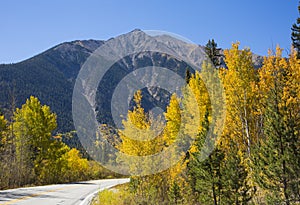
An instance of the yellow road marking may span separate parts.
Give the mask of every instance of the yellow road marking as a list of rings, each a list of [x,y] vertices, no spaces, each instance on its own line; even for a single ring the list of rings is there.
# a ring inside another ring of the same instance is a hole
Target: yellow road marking
[[[20,198],[5,202],[6,203],[0,204],[1,205],[7,205],[22,201],[35,197],[47,194],[48,193],[49,193],[61,190],[68,189],[71,187],[63,187],[64,188],[60,188],[49,190],[35,194],[33,194],[26,196]],[[72,187],[73,189],[74,187],[74,186]],[[75,187],[77,187],[76,185]]]

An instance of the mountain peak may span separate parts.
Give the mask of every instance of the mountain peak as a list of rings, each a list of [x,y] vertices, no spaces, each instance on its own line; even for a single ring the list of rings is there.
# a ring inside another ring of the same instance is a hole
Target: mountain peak
[[[140,29],[137,28],[131,31],[132,32],[144,32]]]
[[[88,40],[77,40],[69,42],[67,42],[60,44],[52,49],[55,50],[62,52],[62,53],[67,52],[81,50],[86,50],[87,53],[91,53],[97,49],[100,46],[105,42],[101,40],[95,40],[92,39]]]
[[[41,102],[49,105],[58,116],[58,130],[63,131],[69,131],[73,129],[72,118],[72,95],[74,83],[79,72],[82,66],[94,51],[101,46],[109,46],[117,53],[123,52],[124,59],[115,64],[116,68],[111,69],[111,77],[108,82],[103,85],[108,86],[113,85],[113,78],[142,67],[152,66],[165,67],[169,67],[181,76],[185,76],[185,70],[188,65],[184,62],[193,62],[199,69],[202,65],[202,58],[206,57],[203,46],[195,45],[175,36],[165,33],[157,32],[152,35],[139,29],[135,29],[130,32],[105,41],[99,40],[76,40],[69,42],[62,43],[42,53],[20,63],[5,65],[0,65],[0,73],[1,81],[6,83],[0,84],[0,109],[4,110],[9,108],[10,96],[10,90],[15,87],[16,93],[17,108],[23,104],[29,96],[33,95],[39,98]],[[105,86],[100,93],[104,100],[109,99],[109,94],[104,93],[111,91]],[[255,66],[260,67],[263,59],[259,56],[253,55]],[[166,101],[158,95],[154,95],[162,100],[157,101],[165,106]],[[150,97],[155,91],[149,90],[148,101],[153,101]],[[107,116],[104,112],[103,117]]]

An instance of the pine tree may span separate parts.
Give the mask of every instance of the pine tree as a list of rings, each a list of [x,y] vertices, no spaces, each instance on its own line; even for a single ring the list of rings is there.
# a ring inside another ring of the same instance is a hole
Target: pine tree
[[[187,66],[185,74],[185,80],[188,85],[190,79],[192,75],[190,70]]]
[[[224,164],[222,167],[221,172],[223,185],[222,194],[222,198],[221,204],[236,204],[234,205],[242,204],[246,204],[252,199],[256,192],[256,187],[252,183],[250,179],[251,176],[247,158],[248,156],[240,150],[239,145],[232,141],[230,143],[230,151],[225,153],[225,157]]]
[[[201,152],[203,152],[203,145],[208,133],[209,126],[208,115],[207,111],[206,119],[202,125],[203,129],[200,133],[196,141],[196,147],[197,151],[193,153],[190,161],[188,164],[189,181],[193,191],[196,193],[197,199],[201,204],[211,204],[215,205],[224,204],[245,204],[251,200],[255,193],[255,188],[250,185],[249,180],[249,175],[246,163],[243,156],[234,142],[230,142],[230,151],[226,152],[217,145],[213,152],[209,154],[209,157],[204,160],[201,160]]]
[[[196,141],[191,147],[188,153],[190,153],[187,160],[187,164],[188,182],[189,182],[193,192],[197,196],[195,201],[205,204],[220,204],[221,194],[222,187],[224,183],[221,172],[223,172],[224,160],[224,152],[218,147],[212,150],[217,140],[217,136],[221,133],[224,111],[224,97],[222,92],[222,88],[218,73],[212,65],[208,62],[203,62],[201,73],[196,72],[190,80],[189,87],[192,91],[197,102],[197,106],[191,106],[195,103],[190,99],[190,95],[184,95],[183,101],[187,106],[187,114],[192,109],[195,113],[197,108],[199,112],[199,118],[193,118],[192,123],[188,120],[183,121],[190,125],[197,119],[198,121],[198,129],[194,123],[193,129],[197,131]]]
[[[221,63],[220,64],[220,59],[221,55],[220,50],[221,49],[217,48],[217,44],[214,40],[214,39],[210,40],[209,40],[205,47],[205,51],[208,57],[211,61],[213,65],[217,68],[219,68],[219,67]]]
[[[299,59],[300,57],[300,17],[298,17],[296,23],[292,25],[291,31],[292,30],[291,36],[292,42],[293,47],[297,50],[298,54],[297,55]],[[300,5],[298,5],[298,10],[300,13]]]
[[[276,55],[269,55],[264,61],[264,65],[260,71],[260,89],[263,94],[262,104],[264,108],[264,137],[260,139],[259,143],[256,148],[253,161],[255,174],[255,178],[259,185],[267,191],[268,200],[272,203],[279,204],[281,203],[290,204],[300,203],[300,149],[299,151],[300,143],[300,94],[299,90],[300,82],[300,65],[295,52],[293,51],[289,59],[287,60],[281,56],[282,51],[278,46],[276,50]]]
[[[209,127],[208,116],[208,111],[205,117],[205,121],[202,123],[203,129],[200,133],[195,142],[196,150],[195,152],[191,154],[191,158],[188,164],[189,183],[192,188],[193,192],[197,194],[197,201],[204,204],[213,204],[215,205],[220,204],[222,184],[221,179],[221,165],[224,158],[224,154],[217,148],[210,154],[208,158],[202,161],[201,158],[201,149],[203,149],[203,145],[208,132]]]

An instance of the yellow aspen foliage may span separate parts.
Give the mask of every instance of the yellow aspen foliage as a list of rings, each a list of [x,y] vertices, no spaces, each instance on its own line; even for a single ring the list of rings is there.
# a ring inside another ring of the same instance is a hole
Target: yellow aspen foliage
[[[239,42],[232,45],[232,48],[224,51],[227,68],[223,68],[220,73],[226,96],[226,121],[222,141],[222,146],[227,150],[231,140],[238,144],[239,148],[245,151],[249,156],[251,152],[251,145],[257,140],[259,133],[259,115],[256,111],[258,108],[258,101],[256,91],[256,87],[257,77],[255,69],[252,62],[252,52],[248,49],[239,50]]]
[[[152,169],[156,164],[161,162],[153,162],[150,157],[144,157],[158,153],[162,150],[164,146],[163,139],[163,126],[160,119],[155,119],[143,110],[141,103],[142,97],[141,91],[137,91],[134,96],[135,105],[132,111],[130,109],[128,112],[127,119],[123,120],[123,124],[124,128],[119,130],[119,135],[122,142],[116,147],[124,154],[120,154],[117,156],[117,160],[125,165],[123,166],[130,170],[125,170],[132,175],[144,175],[153,171]]]
[[[255,155],[253,161],[256,181],[268,197],[269,203],[276,204],[288,204],[291,202],[299,202],[299,186],[300,170],[299,166],[300,162],[300,154],[299,150],[300,144],[300,135],[299,131],[300,123],[300,100],[299,96],[300,76],[300,63],[294,50],[290,54],[289,58],[282,57],[282,50],[278,45],[274,55],[269,50],[269,55],[264,60],[264,65],[259,71],[259,88],[261,99],[261,105],[263,113],[263,133],[258,146],[255,151]]]
[[[154,154],[162,149],[162,140],[160,136],[156,136],[157,133],[154,125],[155,124],[154,120],[152,121],[142,107],[141,102],[142,98],[141,91],[137,91],[137,92],[134,96],[134,101],[136,105],[132,111],[128,110],[127,120],[123,120],[124,129],[119,131],[120,137],[122,141],[118,148],[119,150],[128,155],[139,156],[144,156]]]
[[[166,125],[164,131],[164,141],[166,146],[168,147],[179,141],[182,136],[183,126],[182,122],[183,118],[182,113],[182,109],[180,106],[180,100],[174,93],[171,97],[170,102],[166,110],[165,116],[166,120]],[[177,194],[183,190],[186,185],[186,181],[181,173],[185,173],[187,161],[184,161],[185,153],[180,153],[176,152],[177,150],[169,156],[167,160],[171,162],[169,163],[174,165],[164,172],[164,177],[166,178],[166,182],[169,190],[169,194],[174,201],[177,196],[172,189],[170,188],[174,186],[178,187]],[[179,162],[177,155],[182,155],[181,156]]]
[[[182,110],[180,106],[180,100],[174,93],[171,97],[170,102],[166,110],[165,116],[166,120],[166,126],[164,130],[164,141],[167,147],[178,141],[182,135],[183,124],[182,123],[183,116],[182,115]],[[165,175],[167,180],[168,186],[171,187],[175,184],[177,185],[180,190],[184,190],[183,189],[186,184],[185,185],[185,180],[182,176],[182,173],[184,173],[186,168],[187,161],[184,160],[184,153],[180,153],[174,152],[168,159],[170,162],[170,164],[175,164],[167,170],[165,171]],[[178,155],[176,154],[182,154],[180,159],[177,163],[175,162],[179,159],[174,155]]]
[[[282,57],[282,50],[279,46],[276,49],[276,54],[272,56],[272,53],[269,49],[268,56],[269,57],[264,57],[264,62],[263,66],[259,71],[259,80],[260,78],[259,84],[260,96],[263,100],[262,103],[264,103],[268,96],[264,94],[275,88],[274,87],[277,80],[278,81],[283,80],[284,76],[282,71],[288,69],[288,65],[287,61],[283,58]]]
[[[174,142],[178,136],[180,130],[181,122],[181,110],[180,105],[179,98],[177,98],[176,94],[173,94],[171,97],[169,105],[166,110],[165,116],[166,122],[166,126],[164,130],[164,139],[166,143],[166,146],[168,146]]]
[[[159,173],[157,173],[151,168],[160,166],[161,161],[152,161],[151,158],[143,157],[153,155],[162,151],[166,145],[171,143],[172,137],[164,137],[164,128],[161,120],[156,118],[156,119],[148,113],[147,114],[141,104],[142,100],[142,96],[141,91],[137,91],[134,96],[135,105],[132,111],[128,110],[127,118],[123,122],[123,129],[118,131],[122,142],[117,147],[123,154],[117,155],[117,160],[124,163],[129,168],[128,172],[132,175],[130,185],[135,195],[135,200],[139,203],[148,202],[154,198],[163,199],[168,196],[165,195],[167,183],[166,171]],[[153,172],[153,175],[148,174]]]
[[[203,124],[207,117],[208,116],[210,122],[212,121],[211,116],[212,111],[211,106],[211,99],[217,99],[218,93],[216,81],[215,77],[218,77],[217,72],[212,72],[213,67],[209,65],[205,64],[201,73],[197,72],[190,77],[187,85],[183,90],[183,97],[180,101],[182,107],[180,107],[179,100],[173,96],[167,109],[166,115],[167,125],[165,134],[172,133],[171,139],[178,143],[181,147],[177,149],[183,151],[182,147],[189,147],[189,149],[181,153],[181,160],[169,169],[168,179],[171,195],[174,197],[189,191],[189,187],[187,177],[187,168],[191,155],[199,150],[198,149],[194,142],[200,137],[199,133],[203,132]],[[177,189],[177,195],[174,193]],[[201,141],[205,141],[205,139],[201,139]]]
[[[31,96],[21,108],[17,108],[14,114],[14,123],[13,121],[14,132],[16,139],[16,160],[19,168],[18,179],[20,180],[20,184],[27,184],[32,182],[36,174],[38,176],[40,173],[40,165],[43,159],[48,156],[47,149],[51,141],[52,134],[50,133],[57,127],[56,120],[56,115],[50,111],[50,107],[45,105],[41,105],[40,101],[35,97]]]
[[[66,161],[66,167],[65,165],[66,170],[62,170],[62,172],[65,174],[65,178],[69,180],[67,181],[84,180],[86,175],[88,174],[89,168],[89,164],[87,159],[81,158],[81,154],[80,153],[77,149],[73,148],[64,154],[64,156],[62,156],[63,160]]]
[[[190,78],[188,86],[184,89],[183,104],[184,109],[183,110],[183,120],[182,124],[184,124],[185,128],[185,134],[191,136],[191,137],[194,135],[199,133],[202,129],[200,125],[204,121],[205,115],[207,110],[210,105],[210,100],[206,86],[203,81],[200,73],[198,72],[197,72]]]
[[[9,188],[11,179],[13,177],[11,173],[15,170],[17,170],[12,167],[13,162],[12,157],[13,157],[14,147],[12,137],[10,136],[9,129],[9,125],[7,121],[3,115],[0,115],[0,165],[1,169],[0,174],[0,189],[7,188]]]
[[[214,67],[211,63],[205,61],[202,66],[202,69],[200,74],[203,81],[206,87],[207,91],[206,93],[202,93],[203,97],[206,102],[206,106],[202,107],[205,108],[199,111],[202,113],[201,123],[205,120],[207,120],[209,125],[209,130],[207,133],[206,138],[210,140],[212,145],[218,143],[219,139],[222,134],[225,122],[226,110],[226,104],[224,87],[222,83],[221,79],[219,75],[219,70]],[[207,119],[204,119],[206,115]],[[211,148],[209,152],[212,152]],[[202,123],[201,126],[204,127]]]
[[[0,114],[0,147],[1,149],[1,145],[4,144],[5,144],[5,139],[6,141],[5,137],[4,132],[7,128],[7,122],[2,114],[1,116]]]
[[[297,60],[297,55],[296,51],[292,49],[292,52],[289,58],[288,63],[288,71],[287,73],[288,79],[284,88],[283,93],[283,101],[287,102],[286,103],[286,106],[289,107],[292,112],[291,115],[298,116],[299,116],[300,110],[300,61],[298,58]],[[300,117],[296,118],[299,119],[299,118]]]
[[[0,131],[3,131],[6,126],[7,123],[3,115],[0,115]]]

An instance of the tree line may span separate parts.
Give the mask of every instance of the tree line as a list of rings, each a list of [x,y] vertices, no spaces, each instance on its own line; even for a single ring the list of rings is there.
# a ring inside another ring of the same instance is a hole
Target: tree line
[[[165,113],[166,124],[162,132],[155,138],[145,143],[134,140],[143,132],[148,134],[152,124],[156,124],[159,120],[152,118],[143,108],[141,102],[141,92],[137,92],[134,99],[136,105],[128,114],[123,123],[125,129],[120,131],[121,141],[118,146],[121,151],[133,155],[139,156],[150,155],[167,149],[172,143],[183,144],[187,136],[192,137],[191,128],[197,130],[193,143],[187,152],[181,153],[181,158],[175,165],[164,171],[155,174],[132,176],[128,186],[120,187],[118,192],[103,191],[99,195],[100,204],[210,204],[214,205],[229,204],[300,204],[300,198],[300,51],[300,17],[296,22],[292,27],[291,37],[293,46],[288,57],[283,57],[281,48],[277,47],[275,51],[270,51],[264,59],[262,67],[256,70],[252,61],[252,53],[250,49],[239,49],[239,43],[232,44],[232,48],[224,51],[224,55],[220,53],[214,40],[210,40],[207,44],[205,50],[210,61],[204,62],[201,72],[191,73],[187,68],[186,77],[187,86],[183,89],[183,98],[173,95]],[[211,129],[213,111],[212,106],[224,106],[220,101],[215,102],[211,101],[213,94],[220,97],[220,93],[208,91],[215,88],[212,83],[208,89],[202,81],[213,82],[216,78],[220,79],[224,87],[225,109],[225,115],[224,128],[220,123],[215,126],[223,131],[217,139]],[[203,159],[203,153],[207,152],[204,145],[210,138],[215,148]],[[133,173],[140,168],[141,163],[138,159],[136,163],[132,163],[130,169]],[[190,88],[196,99],[196,103],[191,100]],[[226,68],[222,66],[220,59],[225,60]],[[198,124],[187,119],[198,119]],[[200,110],[196,117],[195,110]],[[142,132],[135,132],[138,127]],[[216,75],[213,69],[219,70]],[[172,156],[168,160],[173,161]]]
[[[0,174],[0,189],[5,189],[30,185],[37,185],[55,183],[71,182],[92,179],[97,179],[107,177],[114,174],[105,169],[97,162],[83,158],[81,153],[77,149],[68,147],[62,140],[62,135],[53,135],[53,131],[55,130],[57,125],[56,120],[56,115],[51,111],[49,106],[45,105],[41,105],[40,101],[35,97],[31,96],[22,107],[15,110],[11,119],[7,119],[2,115],[0,115],[0,165],[1,169]]]
[[[122,204],[211,204],[215,205],[226,204],[300,204],[300,64],[296,50],[292,50],[288,58],[282,56],[282,49],[278,47],[274,54],[270,51],[268,56],[264,58],[263,68],[257,69],[253,66],[251,49],[239,49],[239,43],[234,43],[231,49],[224,50],[224,58],[227,68],[218,67],[217,72],[213,72],[217,60],[204,62],[201,72],[193,74],[188,72],[187,85],[183,89],[183,98],[173,95],[165,113],[166,124],[162,132],[155,137],[149,136],[149,141],[139,141],[147,133],[151,135],[153,127],[159,127],[160,120],[152,116],[143,109],[141,91],[137,92],[134,97],[135,107],[129,111],[127,117],[123,122],[124,129],[118,131],[121,141],[117,146],[121,151],[130,155],[141,156],[151,155],[168,149],[172,144],[185,145],[187,139],[191,138],[195,140],[187,152],[181,152],[179,145],[173,155],[169,155],[167,160],[172,161],[172,157],[180,154],[180,160],[167,170],[149,175],[143,175],[143,171],[147,173],[147,164],[155,164],[157,161],[147,162],[136,159],[130,168],[131,173],[135,173],[142,167],[141,175],[132,176],[129,185],[116,195],[122,195]],[[226,113],[223,130],[221,124],[215,123],[216,130],[222,129],[221,135],[216,139],[216,133],[210,131],[210,125],[213,121],[213,114],[221,115]],[[219,78],[224,88],[225,105],[212,95],[221,97],[222,93],[215,91],[213,82]],[[208,137],[215,147],[206,158],[202,157],[206,150],[204,145]],[[213,113],[212,106],[225,107],[217,113]],[[206,87],[204,80],[209,83],[210,88]],[[120,161],[129,159],[118,157]],[[106,204],[114,204],[112,200]],[[110,197],[114,199],[119,197]]]

